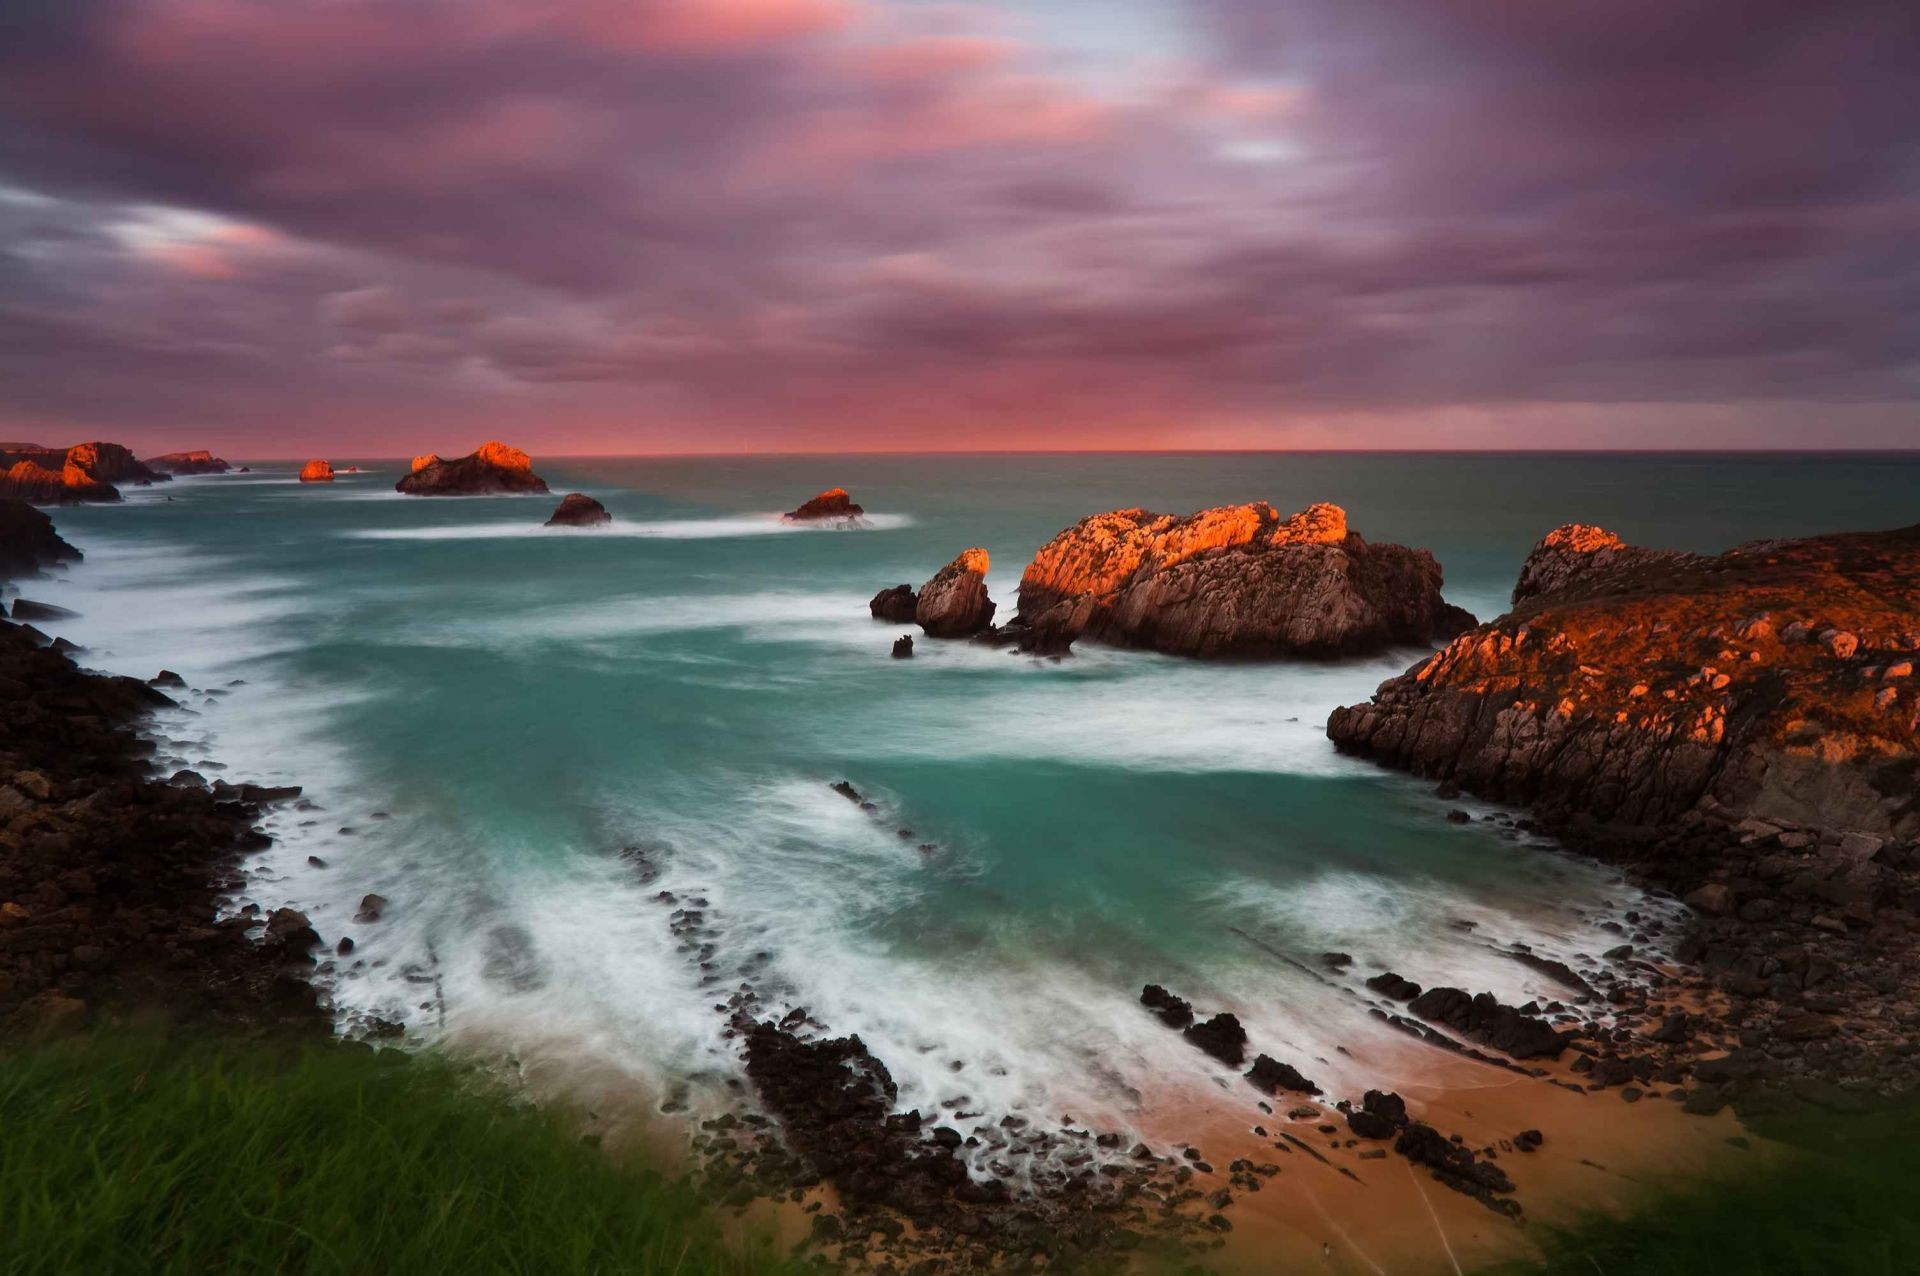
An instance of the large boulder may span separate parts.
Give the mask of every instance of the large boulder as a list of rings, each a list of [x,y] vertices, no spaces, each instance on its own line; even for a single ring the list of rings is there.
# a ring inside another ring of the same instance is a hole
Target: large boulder
[[[1500,801],[1527,804],[1557,824],[1574,818],[1616,826],[1665,827],[1702,805],[1731,820],[1776,820],[1813,828],[1909,838],[1920,834],[1913,776],[1920,774],[1920,526],[1898,530],[1752,543],[1715,557],[1635,549],[1596,529],[1562,528],[1543,540],[1528,561],[1514,611],[1468,633],[1376,691],[1370,702],[1335,710],[1326,729],[1336,745]]]
[[[985,579],[990,563],[986,549],[975,547],[965,550],[924,585],[918,595],[914,619],[928,635],[936,637],[968,637],[990,628],[996,606],[988,596]]]
[[[230,467],[224,459],[216,457],[207,449],[169,453],[148,459],[144,464],[150,469],[176,475],[191,475],[229,472]]]
[[[843,488],[836,487],[820,493],[784,515],[784,519],[792,521],[848,520],[858,518],[865,512],[862,506],[852,501],[849,493]]]
[[[518,493],[546,493],[549,489],[546,482],[533,472],[527,453],[498,442],[488,442],[469,455],[451,460],[435,458],[422,463],[396,484],[396,491],[415,495],[464,495]]]
[[[335,476],[334,469],[328,461],[323,459],[314,459],[308,461],[299,472],[298,478],[301,483],[332,482]]]
[[[546,526],[592,527],[608,524],[613,518],[599,501],[582,493],[568,493],[563,499],[546,522]]]
[[[901,584],[879,591],[869,603],[870,613],[875,620],[893,623],[911,623],[916,619],[919,597],[909,584]]]
[[[1388,544],[1372,545],[1350,530],[1340,507],[1321,503],[1285,519],[1263,501],[1176,517],[1132,508],[1091,516],[1062,532],[1039,551],[1022,576],[1016,623],[1028,630],[1199,657],[1338,656],[1445,639],[1474,624],[1473,617],[1441,598],[1442,568],[1429,552]]]
[[[50,564],[80,561],[82,554],[58,535],[50,517],[23,501],[16,499],[0,499],[0,581],[31,576]]]

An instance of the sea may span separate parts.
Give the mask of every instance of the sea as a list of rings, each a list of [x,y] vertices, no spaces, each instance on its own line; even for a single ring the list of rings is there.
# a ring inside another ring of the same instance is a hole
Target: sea
[[[1285,512],[1332,500],[1366,538],[1430,548],[1445,567],[1447,598],[1486,619],[1502,612],[1527,550],[1557,524],[1598,523],[1639,544],[1708,551],[1756,538],[1905,525],[1920,519],[1920,457],[1851,455],[1293,454],[1205,454],[536,458],[554,495],[448,499],[397,495],[404,461],[368,459],[330,485],[298,484],[292,460],[130,490],[123,505],[57,510],[57,525],[87,561],[27,593],[81,613],[60,627],[94,667],[145,678],[170,668],[191,685],[156,722],[161,770],[305,788],[302,802],[275,805],[232,908],[303,909],[328,946],[316,975],[344,1033],[618,1076],[654,1111],[700,1115],[749,1103],[731,1010],[742,1005],[822,1035],[858,1034],[899,1084],[899,1107],[1150,1129],[1158,1113],[1225,1101],[1234,1073],[1159,1024],[1138,1002],[1147,982],[1243,1022],[1254,1047],[1310,1074],[1336,1098],[1378,1083],[1358,1061],[1395,1031],[1365,1009],[1362,979],[1381,971],[1539,1004],[1565,991],[1507,955],[1515,944],[1583,966],[1641,918],[1675,907],[1503,820],[1494,808],[1336,753],[1323,734],[1327,714],[1424,658],[1415,648],[1344,662],[1207,663],[1083,644],[1059,662],[919,636],[910,661],[889,654],[903,627],[872,621],[866,603],[882,587],[921,583],[965,547],[986,547],[1003,618],[1033,551],[1085,514],[1132,505],[1170,513],[1263,499]],[[859,527],[783,524],[778,512],[841,485],[869,511]],[[615,518],[600,530],[544,529],[560,493],[594,495]],[[356,920],[367,894],[387,901],[378,920]]]

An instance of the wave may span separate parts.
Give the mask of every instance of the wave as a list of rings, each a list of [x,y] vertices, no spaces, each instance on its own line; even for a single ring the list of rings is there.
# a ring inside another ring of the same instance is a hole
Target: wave
[[[351,539],[414,541],[458,541],[509,538],[566,537],[617,537],[692,540],[856,530],[893,530],[912,525],[912,517],[904,514],[869,514],[858,528],[786,521],[777,514],[753,514],[717,518],[633,521],[617,519],[612,523],[590,528],[552,527],[514,523],[479,523],[420,528],[353,529],[339,534]]]

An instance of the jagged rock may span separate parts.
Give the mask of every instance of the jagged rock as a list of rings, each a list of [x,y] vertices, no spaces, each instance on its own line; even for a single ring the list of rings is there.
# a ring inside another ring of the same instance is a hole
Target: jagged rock
[[[79,466],[69,462],[56,471],[31,460],[18,460],[0,475],[0,500],[16,500],[37,505],[60,505],[94,502],[106,503],[120,500],[120,493],[112,485],[94,478]]]
[[[1436,987],[1413,999],[1408,1008],[1414,1015],[1450,1027],[1473,1040],[1492,1046],[1515,1059],[1556,1058],[1566,1049],[1566,1037],[1542,1020],[1500,1002],[1488,993],[1470,995],[1458,988]]]
[[[1315,1095],[1321,1093],[1321,1089],[1291,1065],[1279,1061],[1263,1053],[1257,1055],[1252,1066],[1244,1076],[1257,1089],[1270,1095],[1282,1090]]]
[[[34,576],[44,567],[82,560],[83,554],[58,535],[51,518],[25,501],[17,499],[0,499],[0,581]]]
[[[875,620],[891,623],[911,623],[915,620],[919,598],[910,585],[902,584],[879,591],[869,603],[870,613]]]
[[[1514,611],[1453,641],[1446,649],[1378,688],[1371,702],[1335,710],[1326,729],[1336,745],[1497,800],[1526,804],[1556,823],[1575,817],[1617,825],[1665,827],[1699,806],[1731,824],[1746,819],[1904,839],[1920,835],[1920,805],[1911,800],[1920,771],[1920,698],[1907,679],[1875,683],[1866,673],[1910,658],[1920,640],[1920,526],[1901,530],[1752,543],[1715,557],[1657,552],[1626,554],[1615,539],[1590,529],[1560,529],[1537,548]],[[1857,639],[1850,656],[1816,639],[1828,629]]]
[[[433,457],[396,483],[396,490],[405,494],[436,496],[517,493],[544,493],[549,490],[546,482],[533,472],[530,459],[526,453],[498,442],[487,442],[470,455],[450,460]]]
[[[1167,1025],[1176,1029],[1184,1029],[1193,1023],[1194,1017],[1191,1004],[1157,984],[1148,984],[1144,988],[1140,999],[1141,1003],[1149,1008]]]
[[[438,464],[442,460],[437,454],[430,453],[414,456],[411,461],[408,473],[415,473],[431,465]]]
[[[1176,517],[1131,508],[1092,516],[1059,534],[1036,554],[1019,585],[1018,621],[1032,629],[1197,657],[1335,656],[1449,638],[1475,623],[1470,614],[1443,602],[1441,565],[1426,551],[1369,543],[1348,529],[1344,510],[1322,503],[1285,519],[1263,501]]]
[[[1399,1134],[1394,1150],[1411,1161],[1433,1170],[1433,1177],[1452,1189],[1477,1198],[1497,1212],[1513,1216],[1519,1213],[1517,1204],[1493,1194],[1513,1192],[1514,1184],[1496,1164],[1478,1160],[1469,1148],[1451,1141],[1430,1126],[1413,1121]]]
[[[1406,979],[1394,972],[1388,971],[1365,980],[1365,986],[1392,1000],[1407,1001],[1419,996],[1422,990],[1421,985]]]
[[[996,607],[987,594],[985,579],[990,563],[986,549],[975,547],[964,551],[926,583],[919,592],[914,619],[929,636],[948,638],[967,637],[986,630],[990,625]]]
[[[611,523],[612,517],[598,500],[581,493],[570,493],[565,496],[546,522],[546,526],[592,527]]]
[[[196,450],[170,453],[148,459],[144,464],[151,469],[175,475],[191,475],[225,473],[231,469],[225,460],[214,456],[209,450]]]
[[[895,639],[891,652],[892,659],[905,659],[912,658],[914,654],[913,640],[911,635],[903,635]]]
[[[860,517],[865,512],[862,506],[854,502],[844,488],[835,487],[822,492],[783,516],[788,521],[848,520]]]
[[[1243,1062],[1248,1036],[1235,1015],[1222,1012],[1203,1022],[1195,1023],[1184,1030],[1183,1035],[1190,1043],[1228,1065],[1237,1067]]]
[[[331,463],[324,459],[313,459],[305,463],[299,472],[298,479],[301,483],[334,482],[335,473]]]
[[[1369,1089],[1365,1094],[1360,1108],[1351,1110],[1345,1115],[1349,1128],[1358,1137],[1381,1140],[1391,1138],[1410,1123],[1404,1099],[1394,1093]]]

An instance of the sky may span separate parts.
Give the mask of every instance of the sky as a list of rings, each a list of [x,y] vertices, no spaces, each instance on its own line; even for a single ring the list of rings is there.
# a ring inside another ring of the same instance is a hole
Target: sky
[[[124,440],[143,453],[203,446],[238,455],[456,453],[497,436],[536,453],[1172,448],[1920,448],[1920,6],[1901,0],[143,0],[0,1],[0,440]]]

